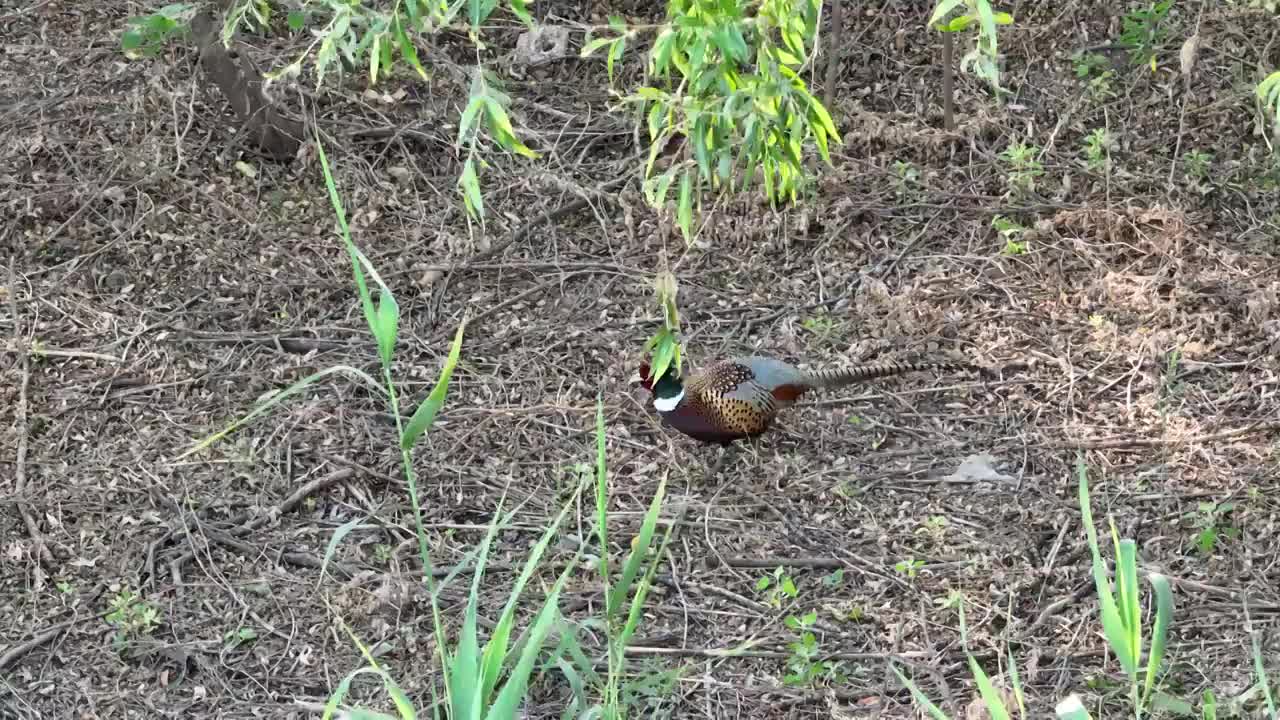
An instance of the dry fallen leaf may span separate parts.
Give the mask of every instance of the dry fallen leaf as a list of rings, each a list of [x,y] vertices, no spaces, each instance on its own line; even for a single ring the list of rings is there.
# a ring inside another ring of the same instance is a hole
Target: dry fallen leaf
[[[1180,52],[1180,57],[1181,73],[1186,81],[1190,82],[1190,74],[1194,67],[1199,46],[1200,38],[1198,32],[1187,38],[1182,45]]]

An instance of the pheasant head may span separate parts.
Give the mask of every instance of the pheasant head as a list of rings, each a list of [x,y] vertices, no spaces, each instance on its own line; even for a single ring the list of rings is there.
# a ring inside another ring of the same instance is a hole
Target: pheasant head
[[[669,412],[675,409],[684,397],[684,384],[682,379],[674,368],[670,368],[659,378],[653,378],[650,363],[646,359],[640,363],[637,384],[650,392],[653,397],[654,407],[660,412]]]

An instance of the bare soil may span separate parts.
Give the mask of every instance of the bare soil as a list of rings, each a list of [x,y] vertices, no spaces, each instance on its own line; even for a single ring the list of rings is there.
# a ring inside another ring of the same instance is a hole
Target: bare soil
[[[1109,96],[1076,76],[1071,54],[1115,42],[1120,3],[1014,3],[1015,23],[1000,34],[1010,100],[998,106],[974,77],[957,75],[957,130],[942,129],[938,35],[924,31],[928,3],[849,4],[833,115],[845,138],[810,199],[775,212],[752,196],[707,206],[696,248],[644,204],[635,179],[616,193],[597,188],[639,167],[628,117],[610,113],[604,62],[570,58],[514,76],[508,64],[519,26],[489,33],[485,61],[507,79],[519,133],[545,160],[493,159],[484,179],[489,218],[483,232],[469,230],[454,183],[461,166],[451,135],[467,91],[442,74],[425,84],[404,73],[369,92],[360,73],[316,91],[309,80],[281,97],[319,126],[358,241],[396,292],[404,312],[397,375],[414,403],[431,388],[460,319],[473,318],[445,412],[415,455],[435,562],[450,567],[477,542],[501,499],[522,505],[517,529],[499,536],[485,614],[496,618],[516,567],[592,458],[595,395],[606,402],[618,558],[661,478],[670,486],[666,516],[681,522],[636,643],[643,667],[687,669],[662,709],[684,717],[919,717],[886,664],[890,658],[960,716],[976,696],[949,597],[965,599],[969,648],[1004,687],[1011,651],[1037,718],[1068,692],[1080,692],[1101,717],[1122,717],[1122,674],[1101,639],[1072,467],[1081,453],[1089,466],[1095,513],[1140,542],[1142,567],[1171,576],[1177,601],[1165,687],[1180,698],[1240,696],[1251,684],[1250,629],[1279,670],[1280,557],[1274,544],[1280,517],[1280,173],[1251,93],[1262,72],[1280,67],[1276,16],[1221,3],[1176,3],[1155,73],[1116,50]],[[335,363],[377,369],[314,153],[288,165],[264,162],[242,148],[226,101],[205,86],[192,50],[178,43],[154,61],[124,60],[117,39],[134,3],[36,3],[5,12],[0,64],[0,246],[15,275],[0,279],[0,373],[0,717],[313,717],[339,678],[363,663],[340,617],[424,708],[429,704],[434,642],[389,415],[374,393],[335,376],[192,458],[174,459],[275,389]],[[751,351],[813,366],[948,354],[993,364],[1022,359],[1033,365],[994,381],[921,373],[814,398],[787,412],[777,432],[725,459],[663,428],[627,382],[657,321],[650,283],[664,248],[675,263],[691,366]],[[819,648],[838,655],[843,677],[797,688],[782,683],[791,632],[783,619],[817,609]],[[106,616],[123,590],[140,594],[157,613],[155,629],[116,648]],[[1038,145],[1044,172],[1029,195],[1009,196],[1002,152],[1012,141]],[[536,2],[546,22],[585,23],[614,11],[656,22],[661,4],[602,7]],[[555,670],[537,676],[530,717],[559,717],[567,687]],[[596,577],[585,569],[571,579],[564,612],[582,619],[600,602]],[[1084,166],[1084,138],[1101,126],[1116,138],[1110,172]],[[302,49],[292,41],[246,37],[262,66],[276,67]],[[800,592],[772,607],[755,582],[781,566]],[[1025,252],[1009,254],[991,222],[999,214],[1026,225]],[[318,566],[336,527],[362,516],[368,526],[345,537],[326,576]],[[1179,72],[1179,47],[1196,28],[1203,40],[1188,83]],[[368,676],[355,684],[355,698],[388,709]],[[470,62],[467,38],[448,36],[437,50]],[[533,591],[574,551],[566,535]],[[920,183],[903,186],[896,162],[913,163]],[[624,83],[638,79],[640,49],[630,49]],[[1210,551],[1196,545],[1204,526],[1220,530]],[[450,622],[460,610],[461,586],[447,597]],[[1235,505],[1206,525],[1212,503]],[[1204,174],[1185,157],[1208,152]],[[741,658],[716,652],[753,643]]]

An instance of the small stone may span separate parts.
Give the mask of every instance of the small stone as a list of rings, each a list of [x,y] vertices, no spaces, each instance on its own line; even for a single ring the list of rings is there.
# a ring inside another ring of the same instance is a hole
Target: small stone
[[[421,288],[426,288],[431,287],[438,282],[444,277],[444,271],[437,269],[431,269],[424,272],[420,277],[417,284]]]

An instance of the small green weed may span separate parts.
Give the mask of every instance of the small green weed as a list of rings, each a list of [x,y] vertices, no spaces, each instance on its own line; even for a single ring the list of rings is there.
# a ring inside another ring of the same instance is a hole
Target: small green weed
[[[899,573],[904,575],[910,579],[916,578],[919,570],[924,565],[924,561],[913,557],[909,557],[896,563],[894,569]]]
[[[1156,50],[1164,40],[1168,32],[1163,22],[1172,4],[1172,0],[1162,0],[1149,3],[1144,7],[1134,10],[1124,16],[1122,20],[1122,33],[1118,43],[1128,50],[1131,62],[1136,65],[1148,64],[1153,73],[1157,69]]]
[[[819,341],[824,342],[830,339],[836,327],[836,321],[828,314],[824,312],[819,314],[805,318],[802,322],[802,327],[814,335]]]
[[[1230,502],[1219,503],[1211,502],[1200,502],[1196,512],[1185,515],[1195,523],[1196,531],[1192,537],[1193,544],[1201,554],[1207,556],[1213,553],[1218,546],[1221,537],[1232,541],[1240,536],[1240,529],[1229,524],[1235,509],[1235,504]]]
[[[791,653],[786,664],[787,673],[783,676],[783,683],[792,686],[807,686],[815,684],[818,680],[825,679],[841,684],[845,679],[839,663],[829,661],[819,660],[820,654],[816,637],[811,628],[817,621],[817,610],[811,610],[803,616],[789,615],[783,623],[797,635],[796,639],[787,645]]]
[[[1089,80],[1086,90],[1090,99],[1096,103],[1101,103],[1116,97],[1117,93],[1115,92],[1113,82],[1115,74],[1112,70],[1108,70]]]
[[[1095,128],[1084,138],[1082,150],[1086,168],[1094,172],[1102,172],[1110,167],[1110,153],[1114,146],[1114,139],[1106,128]]]
[[[1027,250],[1027,244],[1022,238],[1026,232],[1027,228],[1014,220],[1002,215],[996,215],[992,221],[992,226],[1005,241],[1005,245],[1001,252],[1005,255],[1011,256],[1024,254]]]
[[[1179,367],[1181,359],[1180,349],[1175,348],[1166,353],[1166,366],[1162,377],[1158,404],[1161,411],[1166,412],[1181,399],[1185,392],[1185,386],[1179,377]]]
[[[895,161],[892,166],[894,174],[894,189],[896,197],[901,200],[917,196],[922,188],[920,171],[915,164],[903,161]]]
[[[1086,82],[1086,92],[1091,100],[1096,103],[1104,102],[1116,96],[1113,85],[1115,74],[1111,68],[1110,60],[1101,54],[1077,52],[1073,57],[1073,64],[1076,77]]]
[[[1203,181],[1208,178],[1210,168],[1213,158],[1212,154],[1197,149],[1184,153],[1182,160],[1185,173],[1190,178],[1197,181]]]
[[[584,482],[590,479],[595,470],[592,466],[584,462],[579,462],[574,464],[562,466],[557,474],[557,496],[561,498],[568,497]]]
[[[159,622],[159,611],[144,599],[127,589],[123,589],[110,602],[110,611],[104,618],[107,623],[115,629],[112,640],[113,648],[118,652],[125,650],[132,643],[150,634]]]
[[[258,637],[257,631],[250,627],[242,627],[236,630],[231,630],[225,633],[223,639],[225,651],[230,651],[249,644],[255,641]]]
[[[1036,187],[1036,180],[1045,173],[1037,157],[1040,151],[1038,146],[1018,142],[1012,143],[998,156],[1006,165],[1006,177],[1008,193],[1014,197],[1023,198],[1033,193]]]
[[[1077,78],[1084,79],[1101,74],[1109,65],[1109,61],[1105,56],[1095,53],[1087,53],[1083,51],[1078,51],[1072,57],[1075,74]]]
[[[1280,69],[1271,73],[1256,86],[1255,90],[1256,98],[1266,114],[1270,114],[1273,122],[1273,134],[1280,135]]]
[[[948,519],[942,515],[931,515],[922,523],[922,527],[916,530],[916,534],[922,534],[927,536],[936,544],[941,543],[945,536],[949,523]]]
[[[763,576],[757,580],[755,587],[756,591],[765,595],[765,602],[774,608],[780,608],[784,597],[790,599],[795,599],[798,595],[798,590],[792,578],[780,565],[772,574]]]

